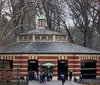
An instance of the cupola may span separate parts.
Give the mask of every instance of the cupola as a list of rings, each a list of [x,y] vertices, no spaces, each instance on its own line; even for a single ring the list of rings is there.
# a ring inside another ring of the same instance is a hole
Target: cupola
[[[45,27],[45,16],[42,14],[41,14],[38,20],[39,22],[39,27],[40,29],[44,29]]]
[[[41,14],[38,18],[38,27],[37,28],[32,30],[25,33],[20,34],[17,39],[18,42],[67,42],[67,36],[64,34],[57,32],[51,31],[47,29],[45,29],[46,21],[45,23],[45,18],[44,14]]]

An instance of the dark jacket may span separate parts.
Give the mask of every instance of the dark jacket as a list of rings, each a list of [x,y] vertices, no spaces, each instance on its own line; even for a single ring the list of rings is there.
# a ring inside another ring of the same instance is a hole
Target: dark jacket
[[[62,78],[62,82],[64,83],[65,82],[65,78],[63,76]]]

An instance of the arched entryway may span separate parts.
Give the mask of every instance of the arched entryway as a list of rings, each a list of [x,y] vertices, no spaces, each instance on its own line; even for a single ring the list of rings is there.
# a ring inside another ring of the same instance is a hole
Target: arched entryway
[[[54,63],[48,62],[44,62],[46,63],[42,63],[41,66],[44,72],[48,72],[53,74],[53,67],[56,65]]]
[[[29,60],[28,63],[28,71],[34,71],[38,72],[38,60]]]
[[[68,61],[64,60],[58,60],[58,80],[62,79],[61,78],[61,74],[64,74],[65,78],[68,79]]]
[[[96,78],[96,61],[94,60],[85,60],[81,61],[81,74],[83,79],[92,79]]]

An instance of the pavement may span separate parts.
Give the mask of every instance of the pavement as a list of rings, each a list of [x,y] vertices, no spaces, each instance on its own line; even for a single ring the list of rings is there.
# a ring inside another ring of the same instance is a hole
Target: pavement
[[[37,82],[29,81],[28,85],[58,85],[62,85],[62,82],[60,81],[52,81],[46,82],[46,84],[45,83],[41,83]],[[64,85],[83,85],[85,84],[80,84],[76,83],[73,81],[66,81]]]

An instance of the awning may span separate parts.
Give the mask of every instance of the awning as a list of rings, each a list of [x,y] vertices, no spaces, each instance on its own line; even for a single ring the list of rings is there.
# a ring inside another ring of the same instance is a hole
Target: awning
[[[56,65],[50,62],[46,62],[46,63],[41,64],[41,66],[54,66]]]

